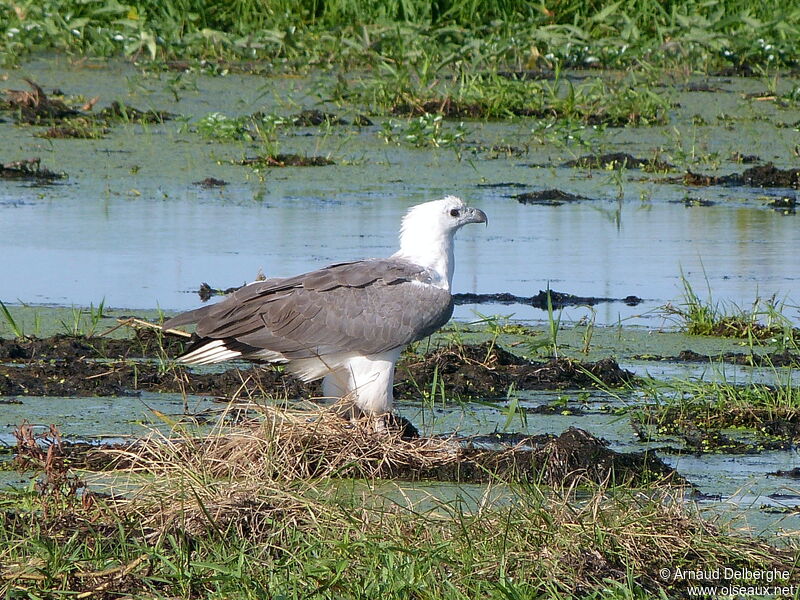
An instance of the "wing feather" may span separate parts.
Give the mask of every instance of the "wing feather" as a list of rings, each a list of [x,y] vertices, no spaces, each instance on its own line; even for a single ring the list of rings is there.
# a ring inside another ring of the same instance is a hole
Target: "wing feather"
[[[299,276],[254,283],[240,289],[218,304],[179,315],[165,323],[164,328],[196,322],[201,344],[216,340],[229,340],[241,347],[244,357],[267,349],[289,359],[303,359],[345,352],[373,354],[396,348],[425,337],[446,323],[452,314],[453,304],[450,292],[431,285],[431,277],[425,268],[395,258],[341,263]]]

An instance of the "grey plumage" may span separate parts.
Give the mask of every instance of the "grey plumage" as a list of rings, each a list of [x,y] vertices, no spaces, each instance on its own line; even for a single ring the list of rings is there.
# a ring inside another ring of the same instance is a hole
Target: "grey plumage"
[[[287,360],[321,357],[340,352],[355,352],[366,355],[381,353],[426,337],[448,321],[453,311],[452,295],[446,290],[431,285],[431,274],[427,269],[398,258],[387,258],[341,263],[298,276],[253,283],[238,290],[219,303],[184,313],[164,323],[163,328],[170,328],[195,323],[199,341],[185,353],[190,354],[212,340],[224,340],[226,348],[240,352],[244,358],[259,359],[258,352],[264,349],[279,353]]]

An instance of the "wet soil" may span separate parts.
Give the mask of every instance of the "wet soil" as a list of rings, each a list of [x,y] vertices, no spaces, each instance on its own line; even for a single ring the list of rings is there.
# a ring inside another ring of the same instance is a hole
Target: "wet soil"
[[[778,212],[785,214],[795,214],[796,210],[797,201],[796,197],[782,196],[781,197],[768,199],[768,201],[764,205]]]
[[[272,155],[253,157],[248,157],[237,163],[244,166],[263,167],[303,167],[326,166],[336,164],[333,160],[320,156],[303,156],[296,154],[278,154]]]
[[[505,396],[511,385],[520,390],[579,388],[594,387],[599,384],[607,386],[616,387],[632,381],[633,374],[620,368],[611,357],[592,363],[583,363],[567,358],[560,358],[541,363],[532,362],[511,353],[487,341],[479,345],[450,345],[430,352],[416,360],[405,361],[399,365],[396,375],[395,396],[399,398],[418,398],[421,390],[430,391],[435,380],[439,382],[436,388],[437,393],[442,386],[447,397],[492,399]]]
[[[135,330],[132,337],[121,339],[97,336],[92,337],[60,335],[44,338],[22,338],[8,339],[0,338],[0,361],[44,361],[61,360],[68,361],[94,359],[124,359],[157,358],[165,353],[174,356],[184,351],[185,338],[160,334],[157,330],[140,329]]]
[[[689,171],[681,177],[665,180],[668,182],[701,187],[721,185],[728,186],[743,186],[769,188],[787,188],[800,189],[800,168],[796,168],[783,170],[776,167],[771,163],[759,166],[755,166],[740,173],[720,176],[698,174]]]
[[[631,295],[624,298],[592,297],[584,297],[552,290],[546,291],[540,290],[537,295],[529,297],[518,296],[507,292],[488,294],[462,293],[452,294],[456,305],[469,304],[521,304],[535,307],[544,310],[548,310],[548,294],[550,305],[554,310],[570,306],[590,306],[607,302],[622,302],[629,306],[635,306],[643,301],[640,297]]]
[[[80,358],[74,360],[54,359],[43,361],[32,361],[24,365],[0,365],[0,396],[48,396],[61,397],[133,395],[140,391],[179,393],[220,397],[234,397],[265,396],[282,397],[319,396],[322,388],[314,384],[307,385],[273,368],[256,368],[232,369],[218,373],[195,373],[181,366],[168,363],[160,365],[149,362],[133,362],[126,360],[103,362]]]
[[[47,96],[42,87],[28,79],[24,79],[31,86],[31,91],[5,90],[6,101],[0,105],[0,110],[12,111],[18,123],[32,125],[50,125],[53,126],[39,137],[60,138],[98,138],[97,131],[102,131],[104,126],[121,122],[146,123],[162,123],[175,117],[173,113],[154,110],[142,111],[115,101],[95,114],[90,113],[99,97],[93,98],[79,109],[68,105],[60,99]],[[62,95],[60,91],[54,91],[52,95]],[[94,130],[94,135],[88,135]]]
[[[142,330],[133,339],[85,338],[64,336],[42,339],[0,340],[0,396],[113,396],[134,394],[140,390],[226,397],[234,396],[319,397],[322,389],[318,383],[304,384],[280,369],[269,365],[236,367],[217,373],[194,372],[168,359],[180,355],[185,339],[164,335],[163,349],[157,333]],[[593,387],[599,382],[608,386],[618,386],[632,380],[632,373],[621,369],[612,358],[586,364],[565,357],[539,363],[531,362],[489,343],[478,345],[452,345],[432,351],[423,356],[405,355],[401,360],[396,377],[396,398],[419,399],[421,390],[429,390],[435,375],[443,382],[447,393],[460,397],[504,397],[512,383],[516,389],[552,389]]]
[[[546,190],[536,191],[512,195],[511,198],[515,199],[522,204],[527,204],[549,206],[559,206],[567,202],[571,202],[585,200],[590,200],[587,197],[566,192],[556,189],[550,189]]]
[[[484,304],[523,304],[544,310],[548,310],[548,294],[551,308],[558,309],[570,306],[592,306],[607,302],[622,302],[629,306],[635,306],[644,301],[640,298],[632,295],[622,298],[596,297],[585,297],[552,290],[547,291],[541,290],[535,296],[525,297],[506,292],[482,294],[472,293],[457,293],[452,295],[455,305]],[[215,296],[230,294],[244,286],[229,287],[224,289],[212,287],[204,281],[196,292],[203,303]]]
[[[722,354],[708,355],[695,352],[691,350],[682,350],[677,356],[645,355],[636,355],[631,358],[638,360],[682,362],[698,362],[702,363],[713,362],[722,362],[746,366],[787,367],[800,367],[800,356],[787,350],[762,354],[726,352]]]
[[[797,467],[790,470],[780,470],[767,474],[774,476],[785,477],[795,479],[800,479],[800,467]]]
[[[585,168],[600,169],[611,168],[616,169],[620,168],[639,169],[651,172],[667,172],[675,169],[675,166],[671,164],[656,158],[648,159],[638,158],[626,153],[619,152],[600,155],[585,155],[577,159],[565,162],[560,166],[574,168]]]
[[[572,427],[558,436],[547,435],[533,436],[519,446],[505,450],[494,450],[471,448],[464,449],[458,462],[446,466],[424,469],[412,474],[413,478],[480,483],[487,483],[496,479],[516,481],[541,481],[555,485],[567,484],[578,479],[587,479],[594,482],[614,481],[640,484],[668,478],[673,483],[680,483],[684,480],[654,454],[645,452],[629,453],[616,452],[608,448],[606,443],[583,430]],[[524,450],[525,445],[532,449]]]
[[[733,152],[730,157],[731,161],[743,164],[751,164],[761,162],[761,158],[757,155],[743,154],[740,152]]]
[[[197,185],[204,189],[208,189],[227,186],[228,182],[223,180],[212,177],[208,177],[202,180],[194,182],[194,185]],[[208,284],[202,284],[206,286]],[[202,297],[202,293],[200,292]]]
[[[41,158],[31,158],[0,164],[0,179],[35,181],[50,181],[67,178],[65,173],[52,171],[41,165]]]
[[[29,79],[25,79],[32,90],[5,90],[6,102],[0,106],[0,110],[14,111],[18,123],[30,124],[51,123],[78,116],[82,113],[77,110],[68,106],[61,100],[50,98],[39,85]]]

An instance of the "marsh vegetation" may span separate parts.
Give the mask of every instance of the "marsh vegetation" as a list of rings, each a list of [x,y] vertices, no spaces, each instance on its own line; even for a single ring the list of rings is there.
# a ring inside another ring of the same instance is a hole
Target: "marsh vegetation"
[[[719,584],[752,586],[754,571],[778,570],[777,585],[798,585],[800,513],[795,446],[800,438],[798,271],[795,259],[800,8],[787,2],[522,3],[390,2],[44,2],[0,5],[0,135],[0,282],[0,480],[0,596],[16,597],[459,598],[674,598],[691,593],[679,570],[739,572]],[[384,436],[337,418],[318,390],[272,368],[185,369],[173,361],[187,339],[142,326],[201,301],[258,277],[290,274],[344,258],[390,253],[403,204],[449,193],[469,196],[491,216],[487,233],[460,240],[456,318],[445,330],[407,350],[398,366],[396,394],[403,420]]]

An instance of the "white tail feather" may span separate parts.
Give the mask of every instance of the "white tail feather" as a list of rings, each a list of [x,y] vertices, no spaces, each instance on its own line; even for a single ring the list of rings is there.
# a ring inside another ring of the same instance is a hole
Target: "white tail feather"
[[[181,357],[179,361],[185,364],[193,364],[197,365],[210,364],[221,362],[242,356],[241,352],[228,349],[223,340],[215,340],[204,345]]]

